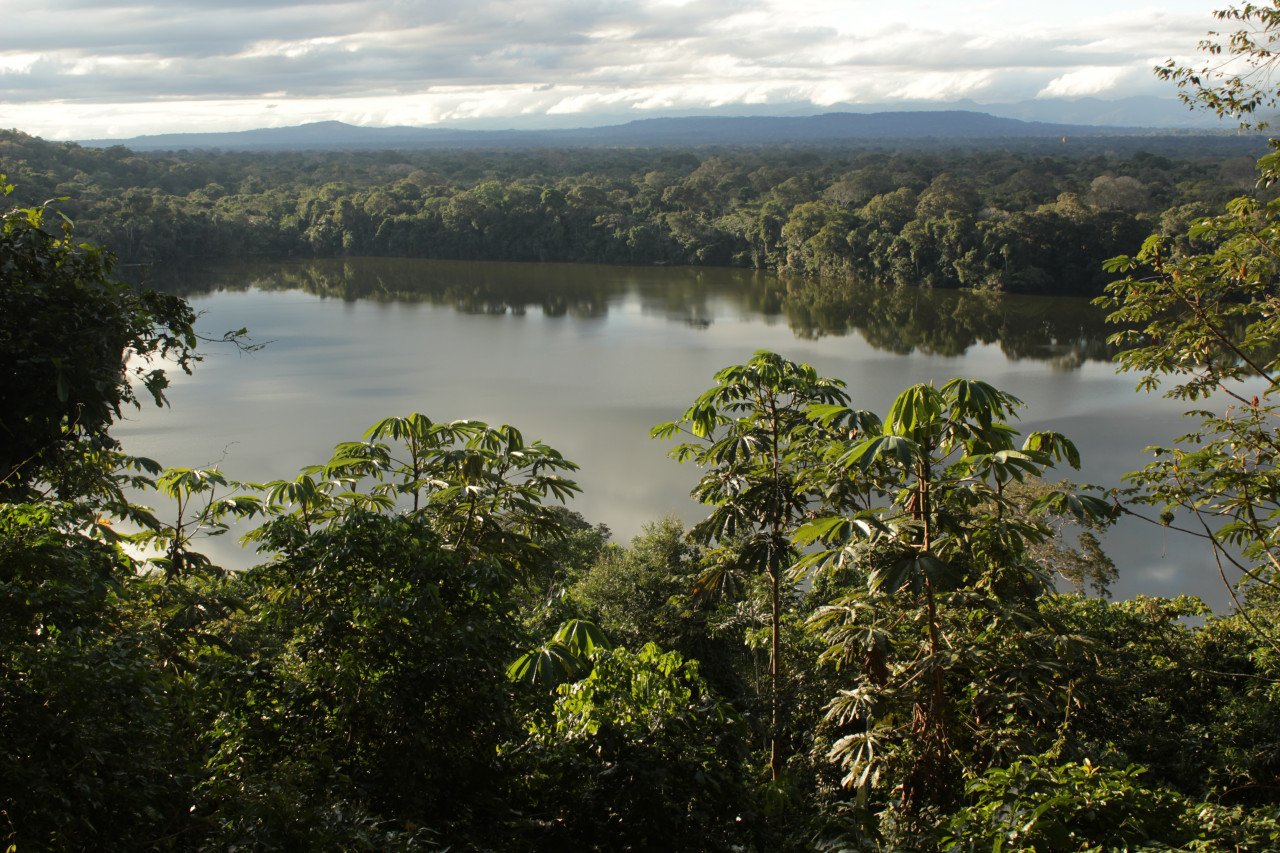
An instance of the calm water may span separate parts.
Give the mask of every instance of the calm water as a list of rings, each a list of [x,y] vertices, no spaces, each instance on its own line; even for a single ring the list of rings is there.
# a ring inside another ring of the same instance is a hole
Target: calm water
[[[1114,374],[1101,315],[1082,300],[868,289],[852,291],[735,270],[458,263],[394,259],[354,259],[343,261],[228,266],[179,275],[160,283],[183,292],[203,315],[199,326],[210,336],[245,325],[266,348],[249,356],[211,345],[193,377],[174,376],[170,410],[145,409],[117,430],[129,450],[175,466],[219,465],[231,477],[260,480],[292,476],[304,465],[325,461],[335,443],[356,438],[379,417],[420,411],[439,421],[465,417],[517,425],[528,438],[541,438],[579,464],[583,494],[573,506],[593,522],[604,522],[623,543],[647,521],[672,512],[692,523],[701,511],[687,496],[697,471],[665,458],[667,446],[646,437],[652,424],[678,417],[718,369],[768,348],[847,382],[855,405],[882,412],[907,384],[966,376],[981,378],[1027,401],[1020,429],[1057,428],[1078,443],[1086,463],[1074,479],[1109,485],[1144,462],[1143,447],[1172,439],[1183,425],[1178,404],[1134,392],[1135,377]],[[1121,571],[1116,596],[1194,592],[1221,606],[1225,599],[1206,550],[1188,537],[1133,522],[1108,534],[1105,545]],[[232,566],[248,562],[229,538],[209,542],[205,550]]]

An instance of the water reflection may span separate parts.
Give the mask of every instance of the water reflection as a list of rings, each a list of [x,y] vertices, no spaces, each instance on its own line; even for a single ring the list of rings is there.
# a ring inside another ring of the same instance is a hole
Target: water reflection
[[[1105,342],[1108,332],[1103,313],[1080,298],[1016,297],[997,294],[864,285],[808,280],[788,280],[782,304],[792,330],[800,337],[813,338],[857,332],[874,348],[905,356],[914,352],[947,357],[962,356],[974,343],[998,344],[1005,356],[1013,360],[1034,359],[1047,361],[1061,369],[1075,369],[1088,360],[1109,361],[1115,352]]]
[[[899,355],[961,356],[974,344],[997,344],[1007,358],[1043,360],[1056,369],[1073,370],[1088,361],[1109,361],[1114,353],[1105,341],[1109,332],[1102,312],[1080,299],[880,287],[845,281],[786,278],[747,270],[661,267],[623,268],[586,265],[481,263],[388,258],[358,258],[287,263],[242,264],[170,273],[149,283],[189,297],[220,291],[296,291],[349,302],[418,303],[450,307],[464,314],[522,316],[534,308],[547,317],[602,318],[627,298],[638,298],[641,311],[703,330],[729,314],[784,318],[796,337],[809,340],[856,333],[875,349]]]
[[[1020,430],[1057,429],[1074,439],[1086,463],[1071,478],[1110,486],[1146,462],[1145,445],[1166,443],[1183,430],[1181,402],[1133,393],[1134,377],[1114,374],[1101,313],[1082,300],[861,287],[733,270],[443,262],[400,259],[347,260],[239,265],[169,275],[167,286],[193,298],[205,335],[245,326],[269,347],[249,358],[213,349],[193,377],[175,376],[170,409],[133,412],[117,432],[129,450],[174,465],[218,464],[232,477],[254,480],[292,477],[301,467],[327,458],[335,443],[356,438],[378,417],[422,411],[437,419],[465,417],[518,425],[527,436],[542,439],[582,466],[577,479],[585,492],[573,506],[626,541],[648,521],[674,511],[692,523],[703,511],[687,498],[697,472],[665,459],[668,447],[647,437],[650,426],[676,416],[711,383],[714,372],[767,348],[847,382],[858,406],[883,412],[902,389],[915,382],[941,383],[954,376],[978,376],[1027,401]],[[1129,525],[1109,532],[1105,547],[1120,569],[1116,595],[1196,593],[1221,603],[1216,574],[1205,550],[1163,528]],[[217,558],[232,566],[246,561],[225,538]]]

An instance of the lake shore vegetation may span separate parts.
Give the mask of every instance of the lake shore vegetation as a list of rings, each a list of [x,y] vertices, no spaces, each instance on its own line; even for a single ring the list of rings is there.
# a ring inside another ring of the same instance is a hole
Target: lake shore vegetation
[[[933,146],[676,148],[346,152],[134,152],[122,147],[95,149],[0,130],[0,161],[27,205],[58,197],[83,236],[111,247],[132,280],[143,278],[150,267],[206,259],[374,256],[469,260],[730,266],[876,284],[1097,296],[1109,279],[1098,261],[1129,251],[1153,231],[1173,236],[1239,194],[1258,194],[1254,162],[1266,147],[1261,137],[1113,137],[1057,143],[1012,140],[992,147]]]

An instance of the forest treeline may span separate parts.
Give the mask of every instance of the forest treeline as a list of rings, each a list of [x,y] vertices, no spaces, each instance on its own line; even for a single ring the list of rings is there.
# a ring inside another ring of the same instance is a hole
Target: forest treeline
[[[1256,186],[1254,156],[1166,155],[1145,152],[1109,153],[1094,141],[1071,155],[1040,150],[895,150],[791,148],[289,153],[134,153],[122,147],[99,149],[52,143],[10,131],[0,133],[0,162],[27,204],[66,196],[63,207],[85,237],[110,245],[127,267],[206,258],[392,256],[450,259],[736,266],[889,284],[1031,293],[1098,294],[1108,279],[1098,261],[1128,250],[1151,232],[1184,233],[1187,223]]]

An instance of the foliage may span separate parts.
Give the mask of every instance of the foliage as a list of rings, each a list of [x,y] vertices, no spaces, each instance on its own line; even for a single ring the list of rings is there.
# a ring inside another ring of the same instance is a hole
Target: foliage
[[[1056,764],[1036,756],[1013,762],[1008,768],[992,768],[968,786],[968,794],[975,799],[974,804],[956,812],[945,826],[941,848],[950,851],[1074,851],[1092,849],[1152,849],[1157,841],[1178,843],[1183,829],[1177,826],[1183,812],[1177,796],[1165,789],[1144,785],[1142,767],[1113,768],[1094,765],[1088,762]]]
[[[142,604],[152,596],[153,582],[133,576],[131,563],[118,547],[77,534],[78,512],[64,504],[0,504],[0,712],[0,842],[22,850],[78,848],[95,838],[113,850],[155,846],[185,825],[194,768],[188,749],[191,734],[185,725],[184,699],[190,691],[177,673],[170,640],[192,643],[183,630],[171,632]]]
[[[1220,204],[1248,184],[1223,162],[1238,153],[1257,157],[1261,140],[1164,137],[1013,141],[1005,139],[998,150],[968,150],[952,139],[937,149],[879,150],[758,147],[726,150],[332,152],[239,154],[188,152],[139,154],[123,148],[99,150],[49,143],[14,132],[0,132],[0,159],[13,163],[29,199],[73,195],[70,211],[87,235],[111,245],[130,264],[179,263],[193,258],[366,256],[633,264],[733,265],[895,285],[1060,293],[1097,293],[1107,281],[1096,261],[1131,247],[1168,211],[1196,203]]]
[[[425,517],[351,509],[243,577],[255,654],[225,663],[217,704],[206,738],[211,752],[200,806],[222,844],[310,848],[360,846],[360,834],[377,827],[408,830],[395,846],[411,842],[415,826],[449,838],[482,830],[503,786],[495,748],[512,734],[515,723],[502,664],[511,657],[516,637],[507,604],[510,578],[490,559],[467,560],[446,548]],[[272,524],[297,525],[286,517]]]
[[[190,792],[200,760],[191,750],[193,673],[210,640],[205,626],[222,608],[216,574],[170,582],[137,573],[138,566],[120,545],[133,537],[116,532],[107,512],[144,525],[155,519],[125,501],[125,487],[149,487],[160,466],[124,456],[108,430],[126,406],[146,396],[164,402],[165,360],[187,371],[195,360],[194,312],[178,297],[135,289],[111,277],[112,257],[99,248],[75,242],[69,219],[50,231],[47,206],[10,210],[0,217],[0,347],[5,365],[0,393],[0,607],[0,765],[4,841],[26,849],[102,846],[115,849],[168,846],[189,828]]]
[[[1210,32],[1198,45],[1208,58],[1201,68],[1180,65],[1172,59],[1154,70],[1158,77],[1175,82],[1180,90],[1179,97],[1189,106],[1209,109],[1219,116],[1238,120],[1243,127],[1267,128],[1268,122],[1252,118],[1259,109],[1277,105],[1277,94],[1272,90],[1271,77],[1275,61],[1274,51],[1280,30],[1280,5],[1273,1],[1269,3],[1247,3],[1212,12],[1216,19],[1240,27],[1231,33]]]
[[[814,448],[824,435],[806,416],[814,405],[834,406],[848,399],[840,382],[819,377],[810,365],[796,364],[773,353],[761,351],[745,364],[728,367],[715,374],[716,386],[701,395],[679,420],[653,427],[652,436],[668,439],[682,432],[694,439],[677,446],[670,455],[681,462],[691,461],[706,470],[692,493],[697,500],[714,508],[693,530],[695,539],[719,544],[719,549],[695,586],[696,591],[713,591],[730,583],[734,574],[767,576],[770,596],[770,772],[776,782],[786,760],[780,740],[782,725],[781,684],[783,668],[781,642],[785,569],[794,561],[790,535],[822,494],[805,482],[805,470],[818,462]],[[846,428],[858,429],[863,421],[852,415]]]
[[[1141,766],[1114,767],[1094,764],[1090,761],[1058,763],[1043,756],[1029,756],[1003,768],[992,768],[966,786],[971,803],[952,814],[940,829],[939,848],[945,851],[1011,850],[1042,851],[1127,850],[1270,851],[1280,839],[1280,824],[1273,809],[1228,808],[1215,803],[1191,801],[1164,785],[1149,780],[1153,774]]]
[[[702,550],[688,539],[684,525],[670,517],[647,525],[627,548],[613,547],[603,553],[589,574],[570,589],[570,601],[584,609],[618,644],[634,650],[650,642],[699,662],[699,671],[714,691],[733,707],[752,731],[752,748],[768,747],[771,698],[768,661],[770,646],[770,587],[767,577],[731,578],[729,586],[718,594],[698,593],[695,588],[700,575],[707,570]],[[800,601],[785,602],[780,641],[794,666],[782,686],[782,704],[785,710],[783,742],[792,745],[792,761],[801,761],[825,692],[812,684],[811,650],[796,614]],[[721,551],[715,560],[733,563],[733,553]],[[776,825],[768,826],[770,840],[780,839]]]
[[[1153,777],[1193,801],[1211,801],[1224,807],[1254,808],[1268,803],[1280,771],[1275,733],[1277,721],[1275,652],[1241,615],[1211,616],[1200,601],[1186,597],[1169,600],[1142,597],[1112,604],[1062,595],[1042,602],[1042,609],[1070,632],[1092,639],[1094,654],[1071,661],[1061,675],[1071,683],[1074,703],[1063,720],[1062,755],[1122,765],[1134,763],[1148,767]],[[1204,624],[1194,628],[1185,623],[1189,616],[1204,619]],[[1267,611],[1254,612],[1255,620]]]
[[[1103,537],[1114,518],[1107,516],[1067,517],[1050,524],[1053,530],[1052,538],[1028,542],[1027,556],[1060,585],[1067,584],[1077,593],[1108,597],[1110,584],[1118,578],[1118,568],[1103,548]],[[1037,501],[1047,495],[1069,491],[1072,485],[1066,481],[1053,483],[1030,479],[1023,482],[1014,482],[1007,485],[1003,493],[1013,502],[1015,514],[1030,515]]]
[[[518,429],[507,425],[492,428],[480,421],[467,420],[439,423],[420,413],[383,419],[366,430],[363,441],[341,443],[327,464],[307,467],[295,480],[265,483],[267,510],[277,518],[293,518],[296,525],[267,525],[251,536],[281,548],[289,548],[285,536],[304,536],[342,516],[350,508],[387,510],[398,506],[429,521],[446,547],[469,560],[483,557],[495,560],[514,577],[532,580],[550,571],[540,542],[566,538],[565,516],[542,501],[549,496],[562,501],[580,489],[557,472],[576,470],[577,466],[540,441],[526,442]]]
[[[43,490],[68,499],[92,494],[101,500],[119,499],[118,480],[111,476],[118,460],[118,445],[106,432],[125,406],[140,404],[139,390],[160,406],[168,380],[161,364],[166,358],[188,373],[195,356],[194,313],[182,298],[147,290],[139,291],[111,277],[113,257],[95,246],[75,243],[70,221],[64,217],[51,231],[46,220],[52,211],[46,207],[9,209],[0,219],[0,360],[4,365],[0,386],[0,496],[10,499],[28,498]],[[0,190],[5,196],[12,190],[0,175]]]
[[[592,654],[593,671],[585,679],[562,685],[550,718],[531,723],[528,754],[521,759],[532,764],[527,780],[535,786],[528,794],[536,805],[527,818],[532,846],[536,849],[638,850],[732,850],[744,837],[740,801],[742,742],[732,712],[712,693],[698,673],[697,663],[648,643],[635,653],[619,647]]]
[[[68,209],[136,261],[187,253],[378,254],[755,265],[826,277],[762,295],[815,335],[856,325],[884,346],[948,353],[1005,321],[988,292],[957,296],[938,330],[911,325],[919,301],[900,288],[882,289],[855,311],[846,277],[986,291],[1091,288],[1101,280],[1093,260],[1160,222],[1164,233],[1112,267],[1131,274],[1108,294],[1125,365],[1185,399],[1229,404],[1135,478],[1147,501],[1199,517],[1221,560],[1249,574],[1234,614],[1216,617],[1192,599],[1109,602],[1050,593],[1050,572],[1063,567],[1105,580],[1109,563],[1095,544],[1064,552],[1051,539],[1059,520],[1105,524],[1113,505],[1040,476],[1077,453],[1062,435],[1037,432],[1015,445],[1016,398],[975,379],[907,388],[884,418],[849,408],[843,384],[768,352],[726,370],[661,437],[688,436],[674,454],[705,469],[693,494],[711,509],[690,542],[670,518],[618,549],[606,532],[556,504],[576,495],[572,462],[512,427],[411,415],[384,419],[293,479],[237,484],[215,469],[171,468],[122,457],[108,430],[127,405],[164,398],[164,358],[186,370],[196,358],[189,305],[115,282],[109,254],[75,240],[45,207],[3,214],[0,347],[10,354],[0,404],[0,845],[28,849],[811,849],[1080,849],[1172,845],[1191,850],[1271,850],[1280,842],[1280,638],[1275,540],[1276,208],[1264,190],[1203,221],[1199,213],[1243,188],[1239,169],[1139,154],[1077,159],[1039,152],[786,151],[203,156],[95,152],[0,132],[0,151],[46,196],[78,189]],[[226,534],[234,517],[257,517],[261,566],[226,574],[197,553],[198,536]],[[605,299],[548,285],[511,298],[479,285],[456,297],[479,310],[536,300],[549,314],[595,310]],[[1263,38],[1229,43],[1240,56],[1269,60],[1270,9],[1250,6],[1220,17],[1263,27]],[[172,521],[122,502],[124,486],[154,487],[176,507]],[[1217,106],[1246,113],[1256,107],[1243,76]],[[125,514],[143,533],[116,534],[102,510]],[[127,540],[161,549],[148,565],[127,556]],[[341,274],[313,286],[352,296]],[[1280,154],[1263,160],[1264,180],[1280,177]]]
[[[1224,215],[1201,220],[1192,230],[1214,246],[1210,252],[1184,252],[1161,238],[1151,237],[1136,256],[1112,259],[1111,268],[1129,273],[1099,301],[1111,309],[1111,320],[1128,326],[1112,338],[1121,348],[1121,368],[1141,373],[1140,388],[1152,390],[1169,381],[1168,396],[1202,404],[1187,414],[1199,421],[1195,430],[1179,438],[1175,447],[1152,447],[1156,460],[1130,478],[1143,490],[1141,498],[1162,508],[1164,524],[1174,521],[1176,511],[1185,512],[1196,532],[1212,545],[1220,574],[1229,587],[1240,572],[1256,583],[1272,585],[1278,575],[1274,538],[1274,515],[1280,507],[1280,486],[1273,463],[1277,418],[1280,414],[1276,401],[1280,333],[1275,314],[1275,227],[1280,218],[1280,207],[1239,198]]]
[[[737,588],[736,578],[727,578],[735,590],[732,595],[699,594],[696,589],[699,576],[707,569],[701,548],[689,540],[684,524],[672,516],[648,523],[626,548],[614,546],[602,552],[588,574],[570,589],[570,600],[593,618],[617,644],[634,649],[651,642],[700,662],[700,671],[717,692],[750,718],[748,711],[762,693],[760,672],[767,668],[769,592],[766,585],[755,589]],[[717,559],[732,560],[732,554],[721,554]]]
[[[161,498],[169,500],[174,519],[167,523],[149,509],[131,504],[126,510],[129,519],[143,528],[128,536],[128,541],[135,546],[159,551],[160,556],[149,559],[151,565],[162,570],[168,579],[192,575],[217,575],[222,571],[194,547],[201,538],[225,535],[230,529],[230,519],[251,517],[262,512],[262,502],[257,496],[243,493],[249,486],[226,478],[218,468],[165,468],[150,486]]]
[[[549,641],[521,655],[506,669],[509,680],[540,684],[556,683],[585,675],[592,670],[591,658],[598,650],[610,650],[614,645],[599,627],[585,620],[573,619],[560,626]]]
[[[556,535],[541,540],[541,562],[546,568],[537,579],[523,578],[515,592],[517,607],[527,630],[536,635],[543,635],[553,626],[560,624],[578,612],[572,598],[571,589],[589,574],[595,564],[613,547],[610,542],[611,533],[607,525],[590,523],[579,513],[562,506],[551,505],[550,510]]]
[[[588,573],[571,588],[571,596],[593,615],[607,633],[629,648],[638,648],[651,641],[705,661],[704,655],[692,655],[687,643],[696,642],[694,616],[683,599],[689,592],[698,571],[701,551],[686,539],[684,525],[671,516],[645,525],[641,534],[633,539],[628,548],[613,547],[601,553]]]
[[[880,788],[894,791],[907,828],[922,810],[944,807],[957,796],[960,762],[984,764],[1027,749],[1068,700],[1051,678],[1073,644],[1038,617],[1034,599],[1049,588],[1049,576],[1031,561],[1030,547],[1051,539],[1052,529],[1036,515],[1047,513],[1106,518],[1110,508],[1097,497],[1060,490],[1048,491],[1025,514],[1009,493],[1009,485],[1039,476],[1059,459],[1078,464],[1075,446],[1058,433],[1034,432],[1015,450],[1015,431],[1004,421],[1022,405],[1018,399],[980,381],[955,379],[939,388],[916,384],[899,395],[883,422],[840,407],[814,407],[811,415],[830,426],[856,417],[869,427],[831,442],[824,457],[864,502],[850,514],[824,516],[808,522],[796,532],[797,543],[822,542],[826,547],[805,557],[799,565],[853,569],[863,582],[815,613],[809,623],[830,645],[825,660],[861,671],[857,685],[840,691],[829,707],[826,719],[843,734],[831,747],[830,757],[845,768],[843,784],[855,790],[861,805]]]
[[[268,519],[246,537],[276,557],[243,575],[250,645],[260,650],[256,660],[225,660],[208,741],[211,750],[203,806],[218,838],[265,846],[411,847],[436,839],[483,835],[500,793],[496,746],[511,735],[515,717],[503,663],[512,659],[519,638],[513,584],[552,572],[542,545],[564,544],[573,529],[573,518],[541,502],[549,496],[563,499],[577,487],[555,473],[576,467],[539,441],[526,443],[517,429],[467,421],[438,424],[421,414],[379,420],[361,441],[340,444],[328,464],[306,467],[297,478],[259,485],[230,483],[215,472],[176,471],[164,478],[178,497],[204,501],[187,526],[181,520],[166,534],[173,550],[184,554],[189,529],[204,523],[224,528],[224,513],[265,514]],[[263,494],[214,498],[213,487],[259,489]]]

